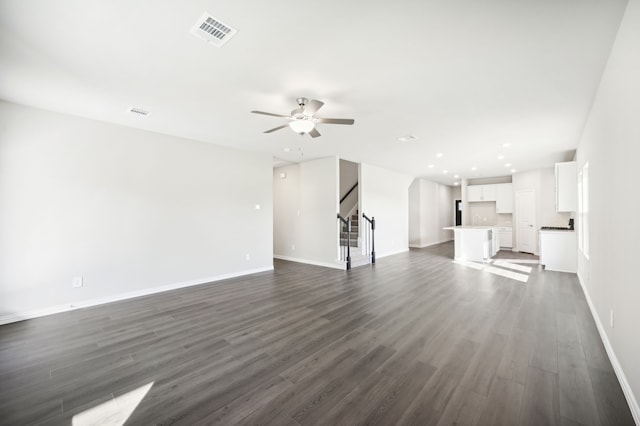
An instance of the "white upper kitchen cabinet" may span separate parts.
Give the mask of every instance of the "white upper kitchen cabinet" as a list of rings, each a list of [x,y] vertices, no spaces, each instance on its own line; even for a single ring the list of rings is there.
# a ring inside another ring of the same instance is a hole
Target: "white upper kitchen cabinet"
[[[470,202],[474,202],[483,201],[482,198],[482,185],[475,185],[471,186],[467,186],[467,201]]]
[[[576,162],[567,162],[563,163],[555,163],[556,195],[556,212],[575,212],[577,209],[577,171]]]
[[[496,201],[496,185],[494,184],[491,184],[487,185],[482,185],[483,189],[482,188],[484,201]]]
[[[503,214],[509,213],[513,213],[513,188],[511,183],[504,183],[495,185],[496,199],[496,213]]]
[[[492,184],[487,185],[475,185],[467,186],[467,202],[475,202],[492,201],[496,201],[496,185]]]

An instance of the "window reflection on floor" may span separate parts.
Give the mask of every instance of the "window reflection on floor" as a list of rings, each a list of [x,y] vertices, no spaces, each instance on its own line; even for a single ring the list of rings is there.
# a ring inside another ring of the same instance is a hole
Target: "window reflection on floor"
[[[518,259],[495,259],[497,260],[492,260],[485,264],[481,263],[462,260],[454,260],[453,263],[459,264],[471,268],[484,271],[496,275],[508,278],[525,283],[528,281],[532,268],[528,266],[521,265],[518,263],[526,263],[530,264],[534,263],[538,263],[538,261],[530,261]]]
[[[146,385],[140,387],[82,412],[72,417],[72,426],[105,425],[123,425],[144,398],[155,382],[151,382]]]

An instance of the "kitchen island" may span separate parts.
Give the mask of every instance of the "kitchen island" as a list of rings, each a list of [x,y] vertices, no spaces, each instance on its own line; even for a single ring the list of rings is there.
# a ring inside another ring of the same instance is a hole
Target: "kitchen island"
[[[498,231],[496,227],[492,226],[458,226],[454,227],[448,227],[442,228],[454,231],[454,240],[455,250],[454,259],[481,262],[485,262],[496,254],[499,248]]]

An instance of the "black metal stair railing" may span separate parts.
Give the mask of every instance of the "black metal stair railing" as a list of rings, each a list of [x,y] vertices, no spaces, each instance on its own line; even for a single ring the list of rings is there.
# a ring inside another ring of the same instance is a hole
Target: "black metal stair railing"
[[[368,222],[370,226],[364,228],[364,234],[363,239],[365,246],[366,252],[371,254],[371,263],[375,264],[376,259],[375,258],[375,217],[368,218],[363,211],[362,217]]]
[[[341,244],[340,245],[340,252],[341,260],[346,261],[346,269],[349,270],[351,269],[351,256],[350,252],[351,242],[351,219],[342,217],[338,212],[337,217],[343,225],[346,232],[346,243],[344,246],[342,243],[342,229],[340,235]]]

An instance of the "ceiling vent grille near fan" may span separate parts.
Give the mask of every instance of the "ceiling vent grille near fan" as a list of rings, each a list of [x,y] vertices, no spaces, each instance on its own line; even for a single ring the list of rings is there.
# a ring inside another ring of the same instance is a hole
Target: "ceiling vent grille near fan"
[[[190,32],[194,35],[218,47],[222,46],[230,40],[239,31],[231,27],[215,17],[206,12],[205,12],[192,28]]]
[[[139,108],[134,107],[130,107],[128,111],[132,113],[141,116],[147,116],[151,113],[150,112]]]

